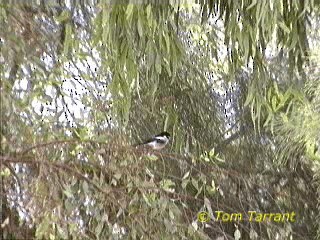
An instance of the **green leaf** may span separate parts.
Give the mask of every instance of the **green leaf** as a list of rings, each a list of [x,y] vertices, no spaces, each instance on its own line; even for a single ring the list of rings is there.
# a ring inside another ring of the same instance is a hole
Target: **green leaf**
[[[71,190],[70,186],[67,186],[63,192],[67,197],[68,198],[72,198],[73,196],[72,190]]]
[[[67,56],[69,56],[67,55],[71,52],[72,46],[72,28],[71,24],[67,23],[66,25],[65,23],[65,40],[63,44],[64,48],[64,55]]]
[[[190,173],[190,171],[189,171],[185,173],[182,179],[184,180],[185,179],[189,177]]]
[[[253,89],[250,87],[248,91],[248,93],[245,101],[244,106],[248,106],[252,101],[254,98]]]
[[[153,154],[149,155],[147,155],[147,159],[150,161],[155,161],[159,158],[155,155]]]
[[[10,176],[10,170],[8,168],[4,168],[4,170],[0,171],[0,176],[6,177]]]
[[[251,4],[246,8],[246,11],[250,10],[252,8],[257,4],[257,0],[253,0]]]
[[[86,195],[89,191],[89,187],[87,182],[85,180],[82,185],[83,190]]]
[[[209,152],[209,158],[213,158],[215,155],[215,150],[213,147]]]
[[[211,182],[211,186],[207,186],[209,187],[207,188],[210,195],[211,194],[213,193],[217,191],[216,190],[215,182],[213,179]]]
[[[39,239],[46,235],[50,232],[50,219],[49,221],[48,216],[44,216],[46,217],[40,222],[41,223],[37,225],[36,232],[35,234],[37,239]]]
[[[69,10],[65,10],[61,12],[61,14],[55,19],[60,23],[61,23],[65,21],[70,19],[70,12]]]
[[[271,105],[273,110],[276,111],[277,107],[277,96],[273,96],[272,99]]]
[[[159,75],[161,72],[161,58],[159,54],[157,54],[156,57],[155,65],[156,71]]]
[[[133,13],[134,4],[128,4],[127,7],[125,14],[126,14],[126,19],[130,21],[132,17]]]
[[[278,22],[278,26],[287,34],[290,34],[291,31],[290,30],[283,21],[279,21],[281,22]]]
[[[190,181],[188,180],[190,179],[183,179],[181,185],[183,189],[186,189],[186,187]]]
[[[167,59],[164,58],[164,66],[169,77],[173,76],[172,75],[170,67],[170,65]]]
[[[172,180],[168,179],[165,179],[161,181],[160,184],[161,188],[165,190],[165,191],[174,192],[175,190],[174,188],[175,184]]]
[[[151,14],[152,14],[151,9],[151,4],[149,4],[146,8],[147,17],[147,21],[150,22],[151,22],[152,19],[150,18],[152,17]]]
[[[238,228],[237,228],[235,232],[234,233],[234,239],[236,240],[240,240],[241,238],[241,233]]]
[[[138,33],[141,38],[143,35],[143,29],[140,16],[138,16],[137,27]]]
[[[191,181],[192,185],[198,190],[199,190],[198,181],[196,179],[192,178]]]
[[[167,53],[169,56],[170,52],[170,44],[169,35],[164,33],[164,35],[163,33],[165,41],[166,45]]]
[[[103,221],[99,221],[97,226],[95,228],[95,232],[96,236],[99,236],[101,233],[104,226],[104,222]]]

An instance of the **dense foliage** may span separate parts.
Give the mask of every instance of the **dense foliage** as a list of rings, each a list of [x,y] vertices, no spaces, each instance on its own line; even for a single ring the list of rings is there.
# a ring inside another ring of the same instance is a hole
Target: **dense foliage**
[[[320,82],[319,51],[320,47],[319,6],[316,1],[225,1],[202,1],[198,4],[174,3],[138,2],[129,1],[76,4],[64,1],[55,4],[43,1],[38,5],[0,3],[1,27],[0,37],[1,109],[0,189],[1,193],[0,235],[3,239],[241,239],[320,239],[320,168]],[[135,143],[164,130],[170,132],[172,138],[168,147],[160,152],[132,147]],[[295,221],[248,221],[248,210],[263,213],[279,213],[296,212]],[[224,222],[216,219],[215,211],[245,214],[245,220]],[[206,211],[212,219],[205,223],[199,221],[197,214]]]

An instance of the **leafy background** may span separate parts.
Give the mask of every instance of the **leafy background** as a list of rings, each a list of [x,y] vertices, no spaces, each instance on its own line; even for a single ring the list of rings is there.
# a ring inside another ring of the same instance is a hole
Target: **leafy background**
[[[63,1],[34,4],[10,4],[4,1],[0,4],[1,26],[0,38],[1,92],[1,239],[240,239],[320,239],[319,211],[320,177],[319,165],[320,123],[319,36],[319,3],[315,1],[217,1],[209,0],[200,2],[110,1],[93,1],[85,4]],[[264,212],[296,212],[296,222],[231,222],[211,221],[203,223],[197,221],[197,212],[206,211],[211,214],[218,210],[230,213]],[[151,153],[131,146],[163,130],[170,132],[173,139],[164,151]]]

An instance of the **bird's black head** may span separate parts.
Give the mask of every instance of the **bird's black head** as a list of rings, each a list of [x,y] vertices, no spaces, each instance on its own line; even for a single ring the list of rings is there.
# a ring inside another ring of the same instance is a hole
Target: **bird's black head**
[[[156,135],[156,137],[160,137],[163,136],[164,138],[164,136],[168,138],[169,139],[170,138],[170,134],[168,132],[164,131],[164,132],[159,133],[161,134]]]

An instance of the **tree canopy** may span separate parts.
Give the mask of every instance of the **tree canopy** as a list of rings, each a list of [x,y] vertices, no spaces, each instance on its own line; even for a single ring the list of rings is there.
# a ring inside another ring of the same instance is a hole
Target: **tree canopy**
[[[1,29],[0,35],[1,111],[0,189],[1,193],[0,239],[315,239],[320,237],[320,183],[320,58],[319,3],[315,1],[247,1],[128,1],[94,1],[77,3],[68,1],[40,1],[36,4],[10,4],[9,0],[0,3]],[[172,137],[168,146],[160,151],[133,147],[138,143],[164,130],[169,132]],[[279,220],[281,214],[293,214],[295,220]],[[217,215],[224,212],[224,220]]]

